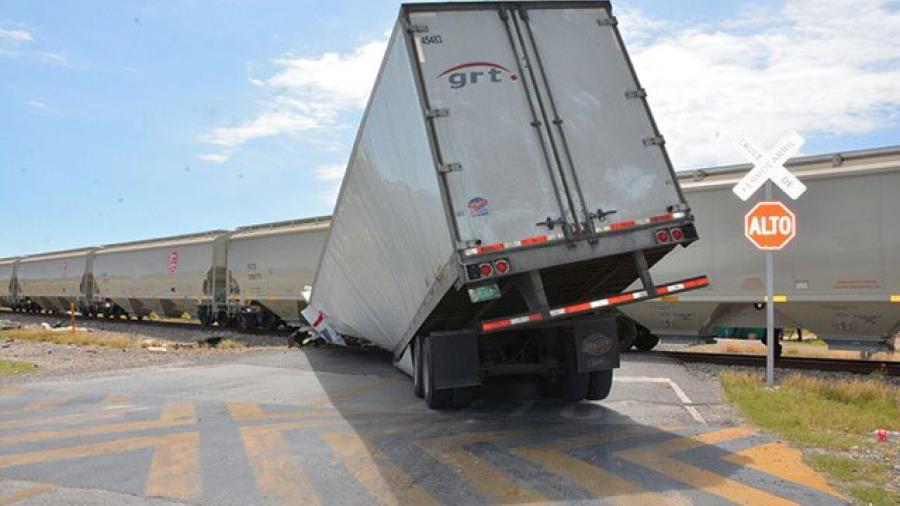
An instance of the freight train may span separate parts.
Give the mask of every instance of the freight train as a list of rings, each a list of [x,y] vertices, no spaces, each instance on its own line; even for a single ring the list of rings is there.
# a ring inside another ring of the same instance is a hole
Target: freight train
[[[221,230],[57,252],[0,260],[0,304],[19,312],[66,313],[73,306],[83,315],[110,319],[129,318],[142,319],[153,313],[162,317],[179,317],[187,313],[199,319],[202,324],[273,330],[281,326],[301,324],[300,311],[307,305],[303,293],[313,281],[316,265],[328,232],[330,217],[325,216],[244,227],[231,231]]]
[[[797,216],[797,235],[785,248],[775,254],[775,314],[776,338],[784,328],[809,329],[833,348],[873,350],[893,347],[893,338],[900,329],[900,146],[792,158],[785,166],[806,184],[808,189],[798,200],[782,199]],[[764,254],[743,238],[743,216],[760,198],[760,194],[745,204],[730,190],[751,168],[748,164],[681,171],[678,178],[692,207],[698,226],[705,238],[687,250],[677,250],[650,269],[654,275],[668,278],[686,275],[702,267],[710,275],[710,287],[705,291],[663,298],[644,304],[624,307],[620,310],[643,326],[642,347],[652,347],[658,337],[689,337],[703,339],[765,326]]]

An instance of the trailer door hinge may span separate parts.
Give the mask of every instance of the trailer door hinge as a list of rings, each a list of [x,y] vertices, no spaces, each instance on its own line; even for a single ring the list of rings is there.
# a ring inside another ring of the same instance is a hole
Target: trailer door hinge
[[[408,22],[406,26],[407,31],[414,33],[426,33],[430,30],[427,25],[415,24]]]
[[[643,98],[647,96],[646,90],[642,88],[638,88],[638,89],[626,91],[625,96],[630,99]]]
[[[603,26],[616,26],[618,23],[617,19],[615,16],[611,16],[608,18],[600,19],[597,21],[598,25]]]
[[[427,118],[445,117],[449,115],[449,110],[445,108],[440,108],[436,109],[429,109],[426,114]]]
[[[461,163],[452,163],[440,164],[438,171],[444,174],[456,171],[461,171],[462,167]]]
[[[643,145],[648,147],[655,145],[664,145],[665,143],[663,136],[657,136],[653,137],[643,138]]]

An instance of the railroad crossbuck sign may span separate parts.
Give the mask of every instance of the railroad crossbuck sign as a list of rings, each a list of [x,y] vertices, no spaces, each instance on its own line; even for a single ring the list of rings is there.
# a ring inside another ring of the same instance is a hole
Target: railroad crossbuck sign
[[[747,201],[769,178],[784,191],[790,197],[795,200],[806,191],[806,186],[783,166],[784,162],[797,153],[806,140],[796,132],[792,132],[768,152],[763,152],[751,141],[745,137],[741,138],[736,144],[737,150],[747,156],[754,165],[753,169],[733,188],[733,192],[743,201]]]
[[[793,212],[779,202],[766,202],[757,203],[745,216],[745,224],[744,231],[745,235],[757,248],[765,250],[780,250],[796,236],[796,218]]]

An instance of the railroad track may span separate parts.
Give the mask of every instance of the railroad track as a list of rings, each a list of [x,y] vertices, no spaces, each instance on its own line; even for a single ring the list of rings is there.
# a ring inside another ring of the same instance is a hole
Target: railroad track
[[[783,357],[775,359],[775,368],[847,372],[862,374],[868,374],[879,372],[889,376],[900,376],[900,362],[873,360],[861,360],[799,357]],[[722,365],[733,365],[759,367],[765,367],[766,357],[759,355],[731,354],[703,352],[653,351],[652,353],[674,358],[683,362],[702,363],[710,363]]]
[[[99,323],[125,326],[134,325],[141,325],[165,328],[180,328],[192,331],[199,331],[211,333],[222,332],[233,332],[250,335],[289,335],[296,329],[284,328],[272,331],[260,329],[241,329],[237,327],[222,327],[216,326],[204,327],[197,321],[183,321],[139,319],[108,319],[100,317],[92,318],[87,318],[79,316],[76,320],[76,325],[93,322]],[[15,313],[7,309],[0,309],[0,314],[17,314],[38,319],[43,319],[62,322],[68,326],[71,319],[69,315]]]

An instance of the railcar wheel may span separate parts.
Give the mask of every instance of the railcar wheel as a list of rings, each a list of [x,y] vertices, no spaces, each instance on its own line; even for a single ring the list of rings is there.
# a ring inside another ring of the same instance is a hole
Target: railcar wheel
[[[637,332],[637,336],[634,342],[634,346],[640,351],[645,352],[651,351],[659,342],[659,337],[649,332],[649,330],[642,326],[638,325]]]

